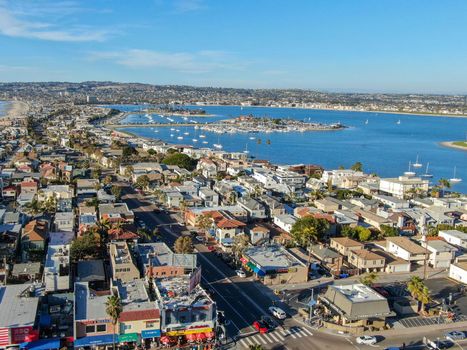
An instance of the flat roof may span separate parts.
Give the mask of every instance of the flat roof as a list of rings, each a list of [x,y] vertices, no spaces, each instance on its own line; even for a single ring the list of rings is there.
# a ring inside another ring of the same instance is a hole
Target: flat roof
[[[88,282],[75,282],[75,320],[92,320],[107,319],[109,318],[106,312],[106,308],[105,304],[109,296],[110,295],[98,296],[91,292],[88,285]]]
[[[130,311],[147,309],[151,309],[155,308],[155,303],[151,302],[144,283],[144,280],[134,280],[128,283],[125,283],[119,280],[112,282],[117,289],[120,298],[122,303],[123,311]]]
[[[4,287],[0,287],[0,327],[10,327],[33,326],[35,321],[38,307],[39,299],[38,297],[29,297],[29,291],[33,284],[23,284],[19,285],[9,285]]]
[[[467,240],[467,233],[464,233],[460,231],[456,230],[441,230],[440,229],[439,234],[446,234],[463,240]]]
[[[280,268],[288,268],[294,266],[304,266],[298,259],[291,254],[284,248],[278,245],[271,245],[267,246],[261,246],[249,248],[244,251],[244,255],[246,256],[256,265],[267,271],[268,270],[274,270]]]
[[[195,269],[197,265],[197,254],[181,254],[173,253],[171,249],[163,242],[156,242],[154,243],[138,244],[137,249],[142,263],[146,266],[151,261],[152,266],[178,266],[186,268]]]
[[[387,300],[385,298],[371,288],[360,283],[353,283],[355,284],[343,285],[333,285],[329,287],[335,288],[338,291],[353,303],[364,303],[370,301],[374,301]]]

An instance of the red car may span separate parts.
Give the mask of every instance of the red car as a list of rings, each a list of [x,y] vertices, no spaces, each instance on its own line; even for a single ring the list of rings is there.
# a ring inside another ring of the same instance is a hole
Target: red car
[[[253,327],[260,333],[267,333],[269,330],[269,324],[263,320],[258,320],[260,321],[254,321],[253,323]]]

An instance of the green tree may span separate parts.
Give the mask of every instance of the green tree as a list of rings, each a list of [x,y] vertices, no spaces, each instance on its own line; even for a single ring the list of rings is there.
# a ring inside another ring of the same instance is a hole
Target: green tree
[[[381,233],[383,237],[394,237],[399,235],[399,230],[395,227],[390,226],[386,225],[381,225],[380,228]]]
[[[94,179],[99,179],[102,174],[102,170],[99,168],[95,168],[97,169],[93,169],[91,173],[91,177]]]
[[[193,251],[193,246],[192,242],[191,237],[187,236],[181,236],[175,241],[174,248],[175,253],[192,253]]]
[[[329,224],[327,220],[323,219],[317,219],[311,216],[306,216],[308,217],[301,218],[296,221],[291,230],[291,234],[297,244],[303,247],[308,246],[312,242],[321,241],[329,228]]]
[[[72,243],[70,249],[70,256],[72,261],[78,261],[83,260],[87,258],[95,258],[99,256],[99,251],[95,248],[99,246],[99,240],[94,234],[90,233],[86,233],[81,237],[76,238]]]
[[[243,254],[244,250],[248,247],[249,243],[250,243],[249,238],[246,234],[239,234],[241,235],[236,235],[233,240],[233,242],[232,251],[237,259]]]
[[[167,154],[162,161],[163,164],[170,165],[175,165],[188,170],[191,171],[195,169],[198,161],[185,154],[180,153],[176,152],[178,153]]]
[[[116,185],[112,186],[111,191],[111,192],[115,197],[117,201],[121,199],[122,189],[120,186],[114,186]]]
[[[207,215],[203,214],[203,215],[198,216],[196,220],[196,227],[197,227],[202,230],[206,233],[211,227],[213,222],[212,218]]]
[[[371,286],[375,283],[378,278],[378,276],[375,272],[371,272],[361,276],[360,281],[363,284],[367,286]]]
[[[357,236],[359,241],[364,242],[368,241],[371,237],[371,231],[367,228],[361,226],[357,226],[355,229],[357,232]]]
[[[425,309],[425,305],[431,301],[430,291],[429,290],[422,279],[418,276],[412,276],[410,280],[407,283],[407,288],[413,298],[418,301],[421,306],[421,310],[423,313]]]
[[[263,350],[263,346],[258,344],[252,344],[254,345],[249,345],[249,350]]]
[[[350,169],[354,171],[362,172],[363,170],[363,166],[361,162],[357,162],[351,166]]]
[[[107,185],[111,184],[113,180],[111,175],[107,175],[103,180],[103,182],[106,186]]]
[[[105,304],[106,308],[106,312],[107,314],[110,318],[112,322],[113,328],[113,349],[115,350],[115,338],[116,328],[120,315],[123,310],[120,298],[115,295],[109,296]]]
[[[128,145],[124,145],[122,149],[122,156],[125,160],[126,159],[137,153],[136,149]]]
[[[129,177],[133,176],[134,170],[133,166],[129,165],[127,166],[126,167],[124,171],[124,176]]]
[[[135,187],[142,189],[147,189],[148,185],[149,187],[150,180],[148,176],[149,175],[142,175],[137,178],[135,185]]]

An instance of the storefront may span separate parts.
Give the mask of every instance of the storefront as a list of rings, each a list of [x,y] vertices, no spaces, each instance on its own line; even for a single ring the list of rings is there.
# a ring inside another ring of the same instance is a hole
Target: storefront
[[[160,329],[155,329],[151,330],[143,330],[141,333],[141,337],[144,344],[144,345],[152,347],[156,346],[158,340],[161,336],[161,333]]]
[[[112,334],[104,334],[106,335],[93,336],[89,336],[77,339],[74,342],[74,347],[77,348],[86,348],[101,349],[105,349],[107,345],[112,345],[113,343],[114,338]],[[115,336],[115,340],[117,341],[118,336]]]
[[[128,333],[124,334],[120,334],[118,337],[118,342],[123,345],[133,346],[136,345],[140,345],[140,338],[138,333]]]
[[[244,257],[243,257],[239,259],[242,263],[245,270],[250,271],[254,273],[260,278],[264,277],[266,274],[267,273],[246,258]]]
[[[194,344],[210,344],[214,342],[215,338],[215,333],[211,327],[204,327],[202,328],[189,329],[181,330],[177,330],[166,332],[166,334],[160,338],[162,344],[170,345],[175,346],[173,345]]]

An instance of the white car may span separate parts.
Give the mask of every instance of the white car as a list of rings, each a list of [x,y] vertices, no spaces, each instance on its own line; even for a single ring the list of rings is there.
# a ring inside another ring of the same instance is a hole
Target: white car
[[[282,320],[286,318],[287,316],[285,312],[280,308],[278,307],[272,306],[268,308],[268,309],[271,314],[278,319]]]
[[[242,270],[236,270],[237,277],[238,276],[242,278],[245,278],[246,277],[246,273]]]
[[[366,336],[361,336],[356,338],[357,345],[358,344],[373,345],[377,343],[377,341],[376,337],[372,336],[370,336],[364,335]]]

